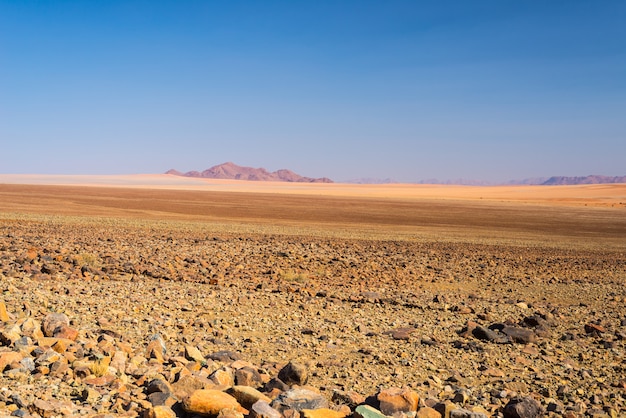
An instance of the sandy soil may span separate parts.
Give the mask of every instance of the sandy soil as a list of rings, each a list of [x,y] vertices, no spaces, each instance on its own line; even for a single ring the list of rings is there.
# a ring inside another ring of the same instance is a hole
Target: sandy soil
[[[209,223],[226,230],[295,234],[411,240],[434,240],[482,242],[495,244],[581,246],[610,249],[626,247],[626,207],[621,204],[624,185],[551,187],[495,187],[420,186],[404,185],[388,186],[330,185],[220,181],[212,182],[168,176],[138,176],[116,182],[108,177],[99,183],[92,178],[83,179],[88,185],[62,185],[0,184],[0,212],[22,214],[53,214],[66,216],[127,218]],[[605,206],[610,199],[618,202],[617,206]],[[202,183],[202,188],[187,183]],[[165,180],[182,183],[169,185]]]
[[[326,196],[396,198],[415,200],[426,199],[463,200],[478,200],[575,206],[583,205],[594,206],[626,207],[626,184],[611,184],[564,186],[478,186],[394,184],[384,185],[363,185],[338,183],[330,184],[316,184],[276,182],[257,182],[229,180],[191,178],[161,174],[114,175],[104,176],[90,175],[86,176],[66,175],[14,175],[0,174],[0,184],[78,185],[87,186],[140,188],[208,191],[216,191],[310,195]]]

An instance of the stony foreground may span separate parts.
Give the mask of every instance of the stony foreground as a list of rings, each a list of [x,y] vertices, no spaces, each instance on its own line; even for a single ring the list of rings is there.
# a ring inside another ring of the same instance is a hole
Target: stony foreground
[[[401,416],[437,417],[626,416],[626,257],[625,253],[552,248],[500,247],[468,243],[374,241],[268,235],[217,234],[200,228],[85,223],[4,221],[0,222],[0,276],[3,295],[0,305],[0,415],[29,416],[186,416],[322,418]]]

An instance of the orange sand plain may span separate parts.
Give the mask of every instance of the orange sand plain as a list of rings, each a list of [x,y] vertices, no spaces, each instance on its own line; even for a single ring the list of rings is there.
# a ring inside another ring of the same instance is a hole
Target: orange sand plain
[[[417,240],[573,248],[585,247],[603,250],[626,250],[626,184],[564,186],[497,186],[493,187],[401,184],[385,185],[320,184],[256,182],[188,178],[168,175],[80,176],[0,175],[0,218],[11,219],[54,216],[58,219],[100,222],[103,217],[128,222],[167,222],[167,229],[181,222],[188,226],[241,233],[257,233],[395,240]]]
[[[579,206],[626,207],[626,184],[605,184],[562,186],[478,186],[444,185],[392,184],[369,185],[338,183],[308,183],[262,182],[231,180],[191,178],[164,174],[108,175],[18,175],[0,174],[0,184],[62,185],[156,189],[258,193],[269,193],[322,196],[385,198],[412,200],[432,199],[439,200],[479,200],[567,206]]]

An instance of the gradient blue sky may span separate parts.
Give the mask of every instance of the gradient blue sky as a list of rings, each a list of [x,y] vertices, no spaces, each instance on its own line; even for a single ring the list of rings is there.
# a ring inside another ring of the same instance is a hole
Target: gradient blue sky
[[[227,161],[274,170],[287,167],[305,176],[326,176],[339,180],[367,177],[414,181],[431,178],[500,181],[550,175],[626,175],[626,1],[479,1],[370,1],[366,0],[256,1],[0,1],[0,173],[95,174],[158,173],[168,169],[199,170]]]

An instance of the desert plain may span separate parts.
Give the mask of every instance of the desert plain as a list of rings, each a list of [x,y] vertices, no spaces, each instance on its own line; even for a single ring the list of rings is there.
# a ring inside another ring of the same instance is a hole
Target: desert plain
[[[563,186],[460,186],[267,183],[182,178],[175,176],[0,176],[0,369],[0,416],[164,416],[363,417],[393,416],[443,417],[522,416],[613,417],[626,415],[626,184]],[[192,400],[216,391],[233,395],[238,407],[209,412],[193,409]],[[308,402],[306,409],[289,402],[294,393]]]

